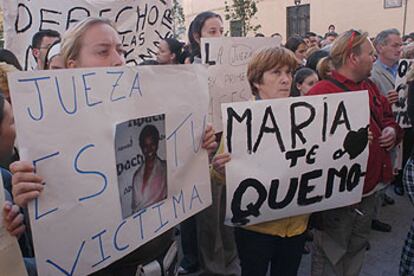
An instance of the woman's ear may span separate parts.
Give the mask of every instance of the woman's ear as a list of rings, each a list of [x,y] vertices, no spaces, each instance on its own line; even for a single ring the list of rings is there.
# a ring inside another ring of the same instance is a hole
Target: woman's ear
[[[200,45],[201,41],[200,40],[200,35],[198,33],[194,32],[193,35],[194,40]]]
[[[69,59],[66,65],[67,68],[76,68],[77,66],[77,62],[75,60],[71,59]]]
[[[174,59],[176,62],[176,63],[180,63],[179,62],[177,59],[177,57],[175,53],[172,53],[171,55],[171,59],[170,57],[172,63],[174,63]]]

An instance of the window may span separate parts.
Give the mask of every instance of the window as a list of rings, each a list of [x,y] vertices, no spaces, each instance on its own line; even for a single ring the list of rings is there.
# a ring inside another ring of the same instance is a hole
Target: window
[[[384,7],[385,9],[390,8],[395,8],[402,7],[402,0],[384,0]]]

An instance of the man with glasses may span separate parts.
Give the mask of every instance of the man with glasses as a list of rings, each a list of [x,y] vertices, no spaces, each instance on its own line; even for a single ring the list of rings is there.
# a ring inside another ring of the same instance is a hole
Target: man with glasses
[[[44,66],[48,49],[53,43],[60,39],[60,35],[57,31],[51,30],[47,29],[49,30],[42,30],[34,34],[33,38],[32,39],[32,53],[37,63],[37,67],[34,69],[39,70],[41,70],[46,67]]]
[[[392,165],[389,151],[401,140],[402,130],[395,121],[389,104],[386,97],[382,96],[375,84],[368,79],[370,75],[374,60],[374,48],[366,33],[350,30],[340,35],[334,42],[329,57],[335,69],[330,78],[319,82],[310,91],[307,95],[325,94],[352,91],[368,90],[369,100],[369,106],[364,107],[370,109],[370,131],[372,138],[369,145],[369,154],[366,174],[363,189],[363,198],[359,203],[341,208],[320,212],[320,224],[314,235],[314,250],[312,256],[312,275],[359,275],[363,264],[365,253],[369,246],[369,236],[371,228],[371,224],[377,201],[375,194],[381,183],[388,183],[392,178]]]

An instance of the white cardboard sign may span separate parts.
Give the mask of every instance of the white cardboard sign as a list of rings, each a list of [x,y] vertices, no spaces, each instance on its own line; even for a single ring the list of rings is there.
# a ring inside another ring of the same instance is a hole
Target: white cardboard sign
[[[207,122],[208,106],[208,94],[207,71],[203,65],[181,66],[166,66],[124,67],[28,72],[18,72],[9,76],[18,141],[22,159],[34,162],[37,173],[45,179],[45,188],[40,197],[29,206],[37,263],[40,275],[84,275],[103,268],[211,204],[211,195],[207,153],[201,146],[203,132]],[[155,162],[147,179],[144,175],[146,161],[151,159]]]
[[[210,106],[209,119],[217,133],[222,131],[222,125],[221,104],[225,103],[245,101],[252,99],[252,95],[250,86],[246,76],[247,72],[247,65],[252,55],[260,49],[265,47],[280,46],[281,42],[279,38],[202,38],[202,59],[203,63],[213,65],[208,68],[209,76]]]
[[[232,225],[249,225],[281,218],[349,205],[361,201],[368,154],[367,129],[369,122],[368,96],[367,91],[326,95],[226,104],[222,107],[224,130],[223,136],[226,148],[233,158],[226,166],[227,207],[226,216],[226,223]],[[361,106],[368,107],[361,110]]]
[[[172,36],[173,15],[171,10],[172,0],[163,0],[157,1],[145,0],[141,1],[131,0],[42,0],[31,1],[23,0],[2,0],[4,16],[5,47],[13,52],[18,58],[24,69],[35,68],[35,62],[32,53],[31,46],[32,36],[40,30],[49,29],[57,30],[61,35],[69,28],[77,22],[87,17],[105,17],[115,22],[124,47],[127,52],[126,57],[127,62],[136,64],[145,59],[155,58],[158,47],[159,41],[166,37]]]
[[[414,60],[401,59],[399,63],[397,75],[395,83],[395,90],[399,93],[399,98],[397,103],[392,105],[393,112],[397,123],[403,128],[410,128],[412,125],[409,119],[407,112],[407,95],[408,91],[407,78],[407,74],[410,70],[414,63]]]

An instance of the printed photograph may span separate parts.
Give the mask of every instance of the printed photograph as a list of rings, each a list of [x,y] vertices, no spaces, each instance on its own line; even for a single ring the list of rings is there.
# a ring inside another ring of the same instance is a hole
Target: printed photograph
[[[167,198],[168,192],[166,152],[165,123],[165,114],[140,118],[118,124],[116,128],[115,139],[115,148],[117,167],[117,173],[122,211],[122,217],[126,218],[139,211]]]

